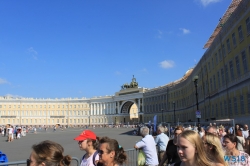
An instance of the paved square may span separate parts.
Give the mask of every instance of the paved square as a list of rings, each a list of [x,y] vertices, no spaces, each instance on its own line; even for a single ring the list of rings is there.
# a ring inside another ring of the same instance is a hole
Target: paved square
[[[12,142],[6,142],[7,138],[0,136],[0,150],[8,156],[9,162],[16,161],[25,160],[29,157],[31,150],[31,146],[44,140],[50,140],[58,143],[63,146],[65,151],[64,154],[65,155],[67,154],[71,156],[81,158],[85,152],[80,150],[78,145],[74,138],[81,133],[85,129],[81,128],[70,128],[63,131],[59,130],[55,132],[51,129],[46,132],[43,130],[37,130],[37,134],[32,133],[28,133],[26,136]],[[95,129],[89,129],[96,133],[99,137],[107,136],[111,138],[116,139],[120,145],[124,147],[124,149],[132,149],[135,143],[141,139],[141,137],[132,135],[133,128],[97,128]]]

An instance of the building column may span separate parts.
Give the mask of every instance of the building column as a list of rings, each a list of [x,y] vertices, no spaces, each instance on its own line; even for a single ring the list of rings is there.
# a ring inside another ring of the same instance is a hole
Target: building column
[[[103,103],[100,103],[100,111],[99,115],[102,115],[103,113],[103,109],[102,111],[103,108],[102,107]]]
[[[119,115],[119,112],[120,104],[118,100],[118,105],[117,112]]]
[[[94,114],[93,113],[93,104],[92,103],[90,104],[91,108],[90,115]]]

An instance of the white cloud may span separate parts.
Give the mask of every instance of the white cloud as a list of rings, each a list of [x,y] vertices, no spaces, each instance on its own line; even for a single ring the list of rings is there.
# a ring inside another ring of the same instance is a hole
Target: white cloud
[[[121,75],[121,72],[117,71],[116,70],[115,75]]]
[[[159,66],[165,69],[174,67],[175,64],[174,61],[170,60],[165,60],[159,63],[161,65]]]
[[[147,70],[148,69],[144,68],[140,71],[143,72],[147,72]]]
[[[0,78],[0,84],[9,84],[9,82],[7,80]]]
[[[27,52],[31,54],[33,59],[36,60],[38,60],[38,56],[37,58],[38,52],[32,47],[30,47],[30,49],[29,47],[27,51],[29,51]]]
[[[222,1],[220,0],[200,0],[200,2],[201,2],[204,7],[205,5],[205,7],[211,3],[216,3]]]
[[[190,32],[190,30],[183,28],[179,28],[182,32],[184,34],[189,34]]]

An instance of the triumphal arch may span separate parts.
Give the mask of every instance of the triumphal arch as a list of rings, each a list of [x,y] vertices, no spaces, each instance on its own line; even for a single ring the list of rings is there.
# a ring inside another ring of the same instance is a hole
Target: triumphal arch
[[[110,96],[90,99],[91,116],[105,116],[104,121],[108,122],[110,124],[116,124],[120,123],[124,124],[134,124],[142,121],[143,103],[143,94],[146,90],[146,88],[141,88],[138,86],[138,82],[136,82],[136,78],[133,76],[132,80],[130,84],[126,83],[121,86],[121,90],[117,92],[116,92],[114,96]]]

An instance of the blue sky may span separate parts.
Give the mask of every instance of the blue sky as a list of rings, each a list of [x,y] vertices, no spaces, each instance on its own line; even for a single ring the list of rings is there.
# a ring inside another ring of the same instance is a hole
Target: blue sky
[[[199,61],[205,51],[203,47],[231,2],[231,0],[160,0],[156,1],[150,0],[62,0],[28,0],[22,1],[18,0],[6,1],[0,1],[0,97],[5,95],[40,98],[88,97],[111,95],[120,90],[122,84],[131,82],[132,76],[135,75],[140,87],[151,88],[164,85],[180,78]]]

